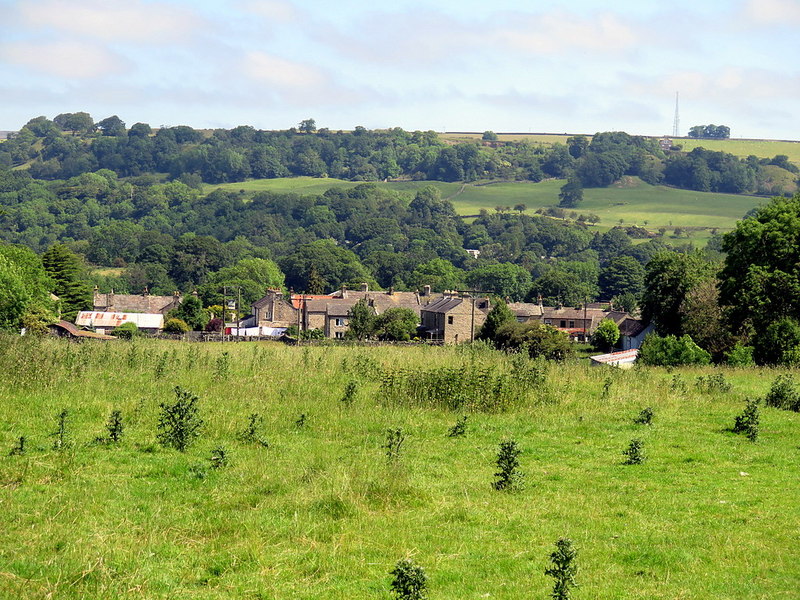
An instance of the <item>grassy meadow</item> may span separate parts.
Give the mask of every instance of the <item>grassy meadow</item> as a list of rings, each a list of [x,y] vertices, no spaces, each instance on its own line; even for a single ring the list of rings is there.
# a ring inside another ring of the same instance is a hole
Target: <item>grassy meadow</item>
[[[800,588],[799,414],[762,407],[761,434],[756,444],[729,431],[747,396],[763,395],[779,371],[718,369],[732,386],[730,393],[704,393],[693,382],[713,369],[618,371],[579,364],[542,364],[479,347],[287,347],[276,343],[202,344],[149,340],[75,344],[61,340],[0,337],[0,362],[5,378],[0,390],[0,598],[389,599],[390,571],[398,559],[410,557],[428,573],[430,599],[548,598],[553,583],[543,573],[556,540],[568,535],[578,549],[577,599],[792,599]],[[199,439],[184,453],[158,445],[156,435],[161,403],[172,403],[175,385],[196,393],[203,425]],[[526,487],[513,493],[493,490],[497,445],[506,439],[518,442]],[[405,393],[389,375],[402,368],[411,383],[427,373],[453,373],[447,385]],[[96,443],[112,410],[121,410],[125,431],[120,444]],[[633,438],[642,439],[648,460],[640,465],[624,465],[622,452]],[[397,460],[388,460],[384,446],[389,428],[401,428],[406,436]],[[264,417],[258,433],[269,447],[239,438],[253,412]],[[54,449],[57,416],[68,409],[66,447]],[[476,386],[495,386],[496,392],[475,395],[458,385],[477,372]],[[632,419],[647,405],[655,411],[652,426],[636,425]],[[224,445],[231,464],[213,469],[210,454]],[[448,431],[462,414],[469,416],[464,437],[448,437]],[[27,439],[25,454],[9,455],[21,435]],[[350,381],[357,385],[351,403],[341,400]]]
[[[752,155],[762,158],[772,158],[777,155],[787,155],[789,160],[800,166],[800,141],[780,140],[745,139],[699,139],[684,137],[672,138],[674,143],[680,145],[684,151],[690,151],[698,146],[714,151],[724,151],[743,158]],[[510,134],[498,133],[498,141],[529,141],[530,143],[548,146],[558,143],[565,145],[570,136],[582,134],[572,134],[514,133]],[[442,133],[439,138],[452,143],[482,139],[482,133]],[[591,134],[584,134],[589,139],[593,138]]]
[[[752,208],[766,201],[765,198],[742,195],[698,192],[648,184],[635,177],[625,177],[622,181],[607,188],[590,188],[584,190],[584,200],[575,211],[582,214],[593,213],[601,218],[600,229],[607,229],[622,222],[626,225],[636,224],[655,231],[663,227],[673,232],[675,227],[688,228],[683,235],[685,239],[700,245],[705,244],[713,227],[726,232]],[[411,194],[423,186],[433,185],[441,191],[442,197],[450,199],[458,213],[465,216],[476,215],[483,209],[493,212],[497,206],[527,205],[526,214],[532,214],[539,208],[557,205],[560,187],[564,184],[564,180],[547,180],[539,183],[521,182],[502,182],[465,184],[440,182],[376,182],[379,187]],[[359,183],[329,178],[293,177],[291,178],[263,179],[205,187],[206,193],[218,188],[250,194],[262,191],[305,194],[320,194],[332,187],[353,187]]]

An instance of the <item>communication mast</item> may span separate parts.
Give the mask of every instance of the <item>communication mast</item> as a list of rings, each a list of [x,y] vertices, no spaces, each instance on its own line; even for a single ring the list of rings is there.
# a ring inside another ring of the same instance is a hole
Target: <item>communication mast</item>
[[[673,126],[673,137],[679,137],[679,95],[676,91],[675,110]]]

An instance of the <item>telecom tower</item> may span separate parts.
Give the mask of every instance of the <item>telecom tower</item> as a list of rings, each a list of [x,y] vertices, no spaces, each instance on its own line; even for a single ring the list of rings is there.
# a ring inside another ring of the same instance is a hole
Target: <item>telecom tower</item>
[[[673,126],[673,137],[679,137],[679,96],[677,91],[676,93],[675,110]]]

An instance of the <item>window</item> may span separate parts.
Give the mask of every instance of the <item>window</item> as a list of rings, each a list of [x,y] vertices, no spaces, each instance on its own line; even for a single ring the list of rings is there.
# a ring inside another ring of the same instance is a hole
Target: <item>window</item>
[[[560,323],[560,327],[562,328],[566,328],[566,322],[565,320],[561,320]]]
[[[336,331],[335,334],[335,338],[340,339],[344,337],[344,333],[341,331]]]
[[[336,318],[335,321],[335,325],[339,327],[345,326],[346,324],[346,319],[344,318]]]
[[[548,319],[546,319],[545,322],[546,325],[552,325],[552,320]]]
[[[454,323],[454,316],[451,315],[446,318],[448,319],[447,323],[451,325]]]
[[[575,328],[575,321],[569,321],[569,328]]]

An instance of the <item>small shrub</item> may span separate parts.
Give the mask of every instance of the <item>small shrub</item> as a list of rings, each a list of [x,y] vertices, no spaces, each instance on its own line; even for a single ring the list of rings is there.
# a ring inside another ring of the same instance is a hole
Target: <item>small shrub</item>
[[[179,318],[168,318],[164,326],[164,332],[168,333],[177,334],[183,334],[187,333],[190,329],[189,325],[183,320]]]
[[[116,444],[121,442],[124,431],[124,426],[121,411],[119,410],[113,410],[110,415],[106,425],[106,429],[108,433],[108,440],[112,443]]]
[[[791,410],[796,412],[800,412],[800,394],[796,389],[793,377],[788,375],[780,375],[774,380],[768,393],[764,399],[766,406],[787,410]]]
[[[230,354],[226,351],[220,354],[215,364],[214,379],[216,381],[223,381],[228,379],[230,371]]]
[[[27,451],[26,447],[26,443],[27,439],[26,436],[19,436],[17,444],[9,451],[9,456],[20,456],[25,455]]]
[[[498,470],[495,474],[496,479],[493,484],[494,490],[505,491],[514,491],[522,489],[524,485],[524,475],[519,469],[519,456],[521,452],[514,440],[501,442],[496,462]]]
[[[645,462],[646,458],[643,447],[643,443],[638,439],[632,439],[628,447],[623,453],[626,458],[624,464],[628,465],[641,464]]]
[[[610,396],[611,388],[613,384],[611,377],[607,377],[604,381],[601,397],[602,400],[607,400]]]
[[[136,323],[130,322],[126,322],[119,326],[114,329],[111,333],[111,335],[118,337],[121,339],[126,339],[130,340],[140,336],[141,333]]]
[[[57,429],[50,436],[54,437],[53,450],[62,450],[66,448],[70,445],[69,417],[69,413],[68,409],[63,409],[57,417]]]
[[[263,418],[257,413],[252,413],[248,419],[248,423],[244,430],[239,435],[240,440],[247,443],[255,443],[265,447],[269,447],[269,442],[260,436],[259,431],[263,422]]]
[[[576,557],[577,559],[577,551],[572,545],[572,541],[567,538],[561,538],[556,543],[556,550],[550,554],[550,558],[551,566],[546,568],[544,572],[547,576],[553,577],[555,581],[553,590],[550,596],[555,600],[569,600],[570,596],[570,589],[577,586],[575,579],[577,572]]]
[[[427,577],[422,567],[414,564],[412,560],[408,559],[402,559],[397,562],[394,568],[390,573],[393,577],[390,588],[394,596],[397,600],[424,600],[427,596]]]
[[[462,415],[456,422],[448,431],[448,437],[457,437],[464,436],[466,432],[467,415]]]
[[[211,456],[209,460],[212,468],[217,469],[229,466],[229,454],[223,446],[219,446],[212,451]]]
[[[675,374],[672,378],[670,388],[673,391],[684,394],[688,391],[686,384],[683,379],[680,375]]]
[[[206,466],[202,464],[197,463],[190,466],[189,471],[190,475],[199,480],[203,480],[207,477],[207,473]]]
[[[756,442],[759,432],[759,420],[760,418],[758,405],[760,400],[754,399],[752,400],[747,400],[745,408],[741,414],[735,417],[733,432],[745,434],[751,442]]]
[[[635,419],[634,417],[634,423],[644,425],[651,425],[654,413],[653,409],[650,407],[646,407],[648,408],[643,409]]]
[[[307,423],[307,415],[303,412],[295,422],[296,427],[300,429],[305,428],[305,427]]]
[[[387,459],[391,462],[397,461],[400,458],[402,446],[405,440],[405,434],[401,428],[395,429],[387,429],[386,441],[383,447],[386,451]]]
[[[726,364],[732,367],[747,367],[755,365],[754,356],[754,348],[751,346],[746,346],[737,342],[730,350],[725,353],[725,360]]]
[[[732,387],[730,383],[727,381],[722,373],[704,376],[698,376],[695,385],[699,390],[709,393],[719,392],[724,393],[730,392]]]
[[[354,403],[356,396],[358,388],[357,384],[353,379],[346,384],[342,398],[340,400],[342,404],[346,407],[350,407]]]
[[[165,374],[166,374],[169,361],[169,355],[166,351],[160,355],[156,363],[154,370],[154,378],[158,380],[162,379]]]
[[[172,447],[182,452],[200,435],[200,431],[203,425],[203,421],[199,416],[199,410],[197,406],[198,397],[188,390],[183,390],[180,386],[176,386],[174,390],[176,398],[173,404],[160,403],[161,412],[159,417],[157,438],[160,444],[166,447]]]

